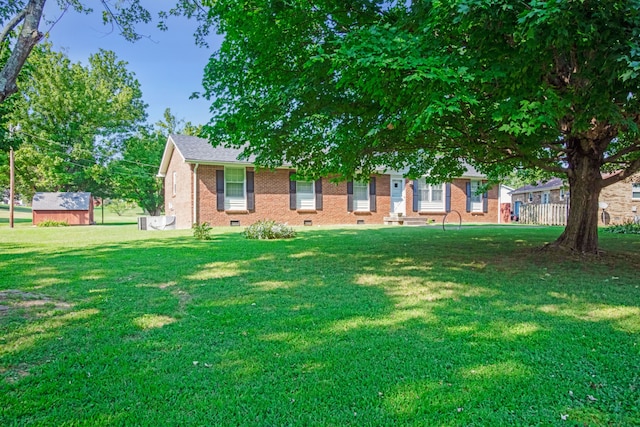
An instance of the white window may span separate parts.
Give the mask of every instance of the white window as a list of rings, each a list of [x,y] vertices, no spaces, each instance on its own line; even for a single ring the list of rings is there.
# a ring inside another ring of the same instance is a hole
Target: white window
[[[471,212],[483,212],[483,197],[482,193],[479,193],[480,181],[474,180],[470,181],[471,186],[470,190],[471,190],[470,200],[471,204]]]
[[[366,182],[359,182],[353,181],[353,209],[356,211],[370,211],[369,192],[369,184]]]
[[[640,183],[633,183],[632,186],[632,199],[640,199]]]
[[[245,186],[245,169],[243,168],[225,167],[224,173],[225,183],[225,210],[242,210],[246,209]]]
[[[565,200],[566,192],[564,187],[561,187],[560,190],[559,195],[559,199],[561,200]]]
[[[315,184],[313,181],[296,181],[296,209],[301,210],[315,210],[315,194],[314,190]]]
[[[542,195],[541,203],[544,204],[549,204],[550,202],[550,193],[548,192],[544,192]]]
[[[534,193],[530,192],[528,194],[527,200],[528,198],[528,202],[533,202],[533,194]]]
[[[172,175],[172,195],[175,196],[177,192],[177,172],[174,171]]]
[[[423,178],[418,181],[418,211],[440,212],[445,210],[444,184],[427,184]]]

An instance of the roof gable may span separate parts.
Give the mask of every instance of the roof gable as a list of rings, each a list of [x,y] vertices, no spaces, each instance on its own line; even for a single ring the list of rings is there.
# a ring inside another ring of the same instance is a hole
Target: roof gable
[[[158,175],[161,177],[165,176],[168,168],[170,159],[176,149],[185,163],[192,163],[223,164],[233,163],[246,164],[252,164],[255,160],[254,155],[244,161],[239,159],[243,151],[241,148],[232,148],[220,146],[214,147],[209,140],[192,136],[172,134],[168,138],[163,155]]]
[[[54,210],[77,211],[85,211],[90,209],[91,197],[91,193],[85,192],[39,192],[34,195],[32,203],[32,210]]]

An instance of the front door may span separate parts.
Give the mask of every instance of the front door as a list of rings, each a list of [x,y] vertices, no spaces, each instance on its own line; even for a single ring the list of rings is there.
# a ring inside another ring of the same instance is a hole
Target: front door
[[[404,183],[404,178],[391,178],[391,213],[400,214],[404,215],[406,210],[405,194]]]

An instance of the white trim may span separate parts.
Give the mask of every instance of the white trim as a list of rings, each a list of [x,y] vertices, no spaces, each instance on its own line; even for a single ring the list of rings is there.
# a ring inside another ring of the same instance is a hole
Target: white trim
[[[197,198],[197,181],[198,179],[197,174],[198,166],[200,166],[196,163],[194,167],[193,174],[194,181],[193,182],[193,223],[191,224],[196,224],[198,223],[197,218],[198,196]]]

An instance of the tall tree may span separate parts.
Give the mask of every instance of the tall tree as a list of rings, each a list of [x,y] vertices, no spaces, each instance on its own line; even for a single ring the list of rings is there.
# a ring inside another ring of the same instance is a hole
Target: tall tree
[[[43,13],[47,0],[7,0],[5,5],[0,6],[0,23],[3,27],[0,33],[0,48],[11,47],[11,54],[0,70],[0,103],[18,90],[17,81],[20,72],[32,50],[42,39],[44,34],[40,28],[43,18]],[[103,20],[106,25],[111,25],[121,36],[130,41],[135,41],[143,37],[136,29],[136,23],[151,23],[152,15],[143,5],[142,0],[99,0],[98,4],[103,10]],[[163,30],[167,29],[166,19],[171,15],[197,19],[200,23],[194,35],[197,43],[205,44],[211,25],[211,20],[206,9],[202,7],[199,0],[176,0],[173,8],[159,12],[158,27]],[[83,13],[92,13],[93,2],[84,2],[80,0],[55,0],[62,15],[70,9]]]
[[[584,1],[449,0],[390,2],[376,0],[336,1],[217,0],[209,2],[219,31],[226,35],[221,48],[207,66],[206,95],[213,100],[214,117],[205,131],[211,139],[244,147],[262,164],[270,167],[287,161],[307,173],[348,177],[358,172],[367,174],[378,166],[409,167],[412,175],[429,173],[433,180],[448,180],[462,171],[462,162],[471,163],[495,180],[517,168],[532,168],[566,176],[570,186],[571,208],[566,229],[552,246],[587,253],[597,252],[598,197],[602,188],[629,177],[640,169],[640,96],[640,2],[636,0]]]
[[[125,139],[118,147],[118,156],[109,162],[109,175],[114,197],[120,198],[134,202],[151,215],[160,215],[164,206],[163,181],[157,177],[157,171],[168,136],[173,133],[181,133],[195,136],[202,126],[195,126],[189,121],[185,122],[175,117],[167,107],[164,113],[163,121],[157,122],[153,128],[145,127],[138,130],[135,135]]]
[[[29,84],[25,85],[9,118],[14,123],[20,123],[21,129],[19,135],[23,142],[16,153],[17,182],[20,193],[29,198],[35,191],[91,191],[101,195],[106,191],[101,184],[106,182],[104,168],[111,155],[114,142],[131,134],[146,117],[145,109],[139,84],[134,75],[127,71],[125,62],[119,61],[113,52],[103,51],[90,56],[87,67],[77,63],[71,63],[65,55],[51,51],[48,44],[37,47],[29,60]]]

